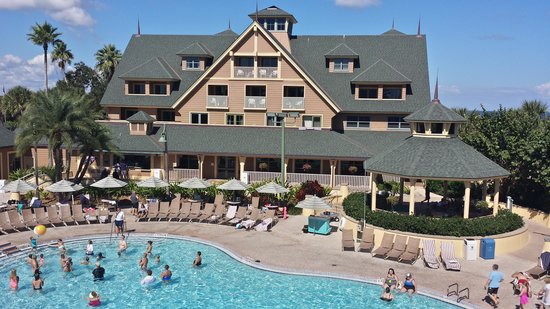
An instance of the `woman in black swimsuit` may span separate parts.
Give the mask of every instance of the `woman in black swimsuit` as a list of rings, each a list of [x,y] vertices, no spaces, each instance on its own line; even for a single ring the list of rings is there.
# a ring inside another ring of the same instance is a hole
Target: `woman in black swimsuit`
[[[42,290],[44,283],[45,282],[41,279],[39,274],[35,274],[34,277],[34,281],[33,279],[32,284],[33,290]]]

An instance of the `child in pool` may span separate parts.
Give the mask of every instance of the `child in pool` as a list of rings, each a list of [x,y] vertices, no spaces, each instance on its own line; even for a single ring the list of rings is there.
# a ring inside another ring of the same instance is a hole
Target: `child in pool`
[[[45,265],[45,261],[44,256],[43,254],[40,254],[38,261],[38,265],[39,267],[43,267]]]
[[[88,305],[92,307],[99,307],[101,304],[100,296],[97,292],[93,291],[91,291],[88,298]]]

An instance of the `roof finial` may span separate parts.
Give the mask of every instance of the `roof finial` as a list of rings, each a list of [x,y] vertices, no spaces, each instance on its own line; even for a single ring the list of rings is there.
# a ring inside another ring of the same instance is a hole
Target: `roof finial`
[[[395,29],[395,18],[392,18],[392,24],[391,29]]]
[[[256,1],[256,8],[255,21],[258,22],[258,1]]]
[[[436,81],[434,93],[434,97],[432,101],[432,103],[434,103],[439,104],[440,102],[439,98],[438,97],[438,74],[437,72]]]
[[[419,16],[418,24],[417,33],[417,37],[421,37],[421,17]]]
[[[228,24],[228,29],[231,30],[231,21],[229,17]]]
[[[137,33],[137,36],[140,36],[141,35],[140,28],[140,20],[138,15]]]

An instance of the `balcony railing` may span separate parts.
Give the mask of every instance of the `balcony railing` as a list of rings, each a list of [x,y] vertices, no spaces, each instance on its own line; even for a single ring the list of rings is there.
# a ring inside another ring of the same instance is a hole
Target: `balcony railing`
[[[349,185],[349,187],[360,188],[364,190],[368,190],[369,188],[369,176],[355,175],[335,175],[335,181],[334,186],[339,186],[345,183]]]
[[[170,179],[171,182],[175,182],[195,177],[199,177],[199,170],[197,169],[183,169],[175,168],[171,170],[169,175]]]
[[[280,172],[271,172],[251,171],[245,171],[248,175],[248,181],[251,183],[264,181],[269,180],[276,180],[280,178]]]
[[[246,109],[266,109],[266,97],[260,96],[245,96],[244,107]]]
[[[277,67],[258,67],[258,71],[257,76],[259,78],[278,78],[278,72]]]
[[[302,97],[283,97],[283,109],[288,110],[303,110],[304,108],[304,98]]]
[[[234,67],[234,77],[237,78],[253,78],[254,76],[254,67],[249,67],[238,66]]]
[[[228,106],[228,98],[227,96],[209,95],[208,94],[207,103],[207,108],[227,108]]]
[[[301,183],[307,181],[312,181],[317,180],[320,184],[325,185],[330,185],[330,181],[331,175],[329,174],[318,174],[298,173],[287,173],[286,176],[287,178],[287,182],[292,183]]]

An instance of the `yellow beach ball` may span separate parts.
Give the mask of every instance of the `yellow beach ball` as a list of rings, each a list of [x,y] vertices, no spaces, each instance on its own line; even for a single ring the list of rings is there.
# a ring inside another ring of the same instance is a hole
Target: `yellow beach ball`
[[[45,234],[47,229],[46,228],[44,225],[38,225],[34,228],[34,232],[35,234],[40,236]]]

